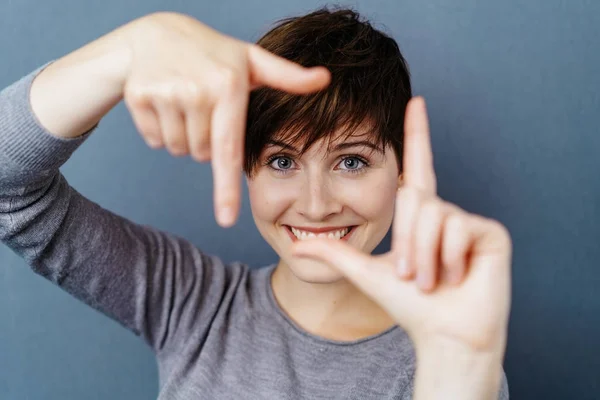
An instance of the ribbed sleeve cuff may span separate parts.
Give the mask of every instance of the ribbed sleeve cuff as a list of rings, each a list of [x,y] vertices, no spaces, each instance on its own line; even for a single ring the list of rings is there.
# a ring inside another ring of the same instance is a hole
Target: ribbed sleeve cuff
[[[69,158],[72,154],[89,136],[95,129],[97,125],[79,137],[70,139],[59,138],[49,133],[38,121],[32,110],[30,100],[30,92],[32,84],[36,76],[51,63],[47,63],[6,88],[0,92],[0,152],[12,162],[29,171],[39,171],[60,168]]]

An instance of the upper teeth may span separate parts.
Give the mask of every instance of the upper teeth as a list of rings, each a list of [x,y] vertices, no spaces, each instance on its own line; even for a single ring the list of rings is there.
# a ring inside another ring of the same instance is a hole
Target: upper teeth
[[[334,231],[324,232],[316,234],[312,232],[303,231],[297,228],[291,227],[291,229],[296,238],[300,240],[304,240],[308,238],[320,238],[339,239],[343,237],[348,233],[350,229],[346,228]]]

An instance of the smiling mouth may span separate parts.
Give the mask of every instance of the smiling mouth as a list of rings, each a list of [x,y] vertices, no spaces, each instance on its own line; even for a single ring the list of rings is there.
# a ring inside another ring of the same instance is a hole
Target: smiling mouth
[[[347,240],[353,231],[356,226],[350,226],[342,228],[322,229],[314,230],[305,230],[287,225],[284,225],[288,233],[293,241],[300,240],[304,240],[314,238],[325,238],[339,240]]]

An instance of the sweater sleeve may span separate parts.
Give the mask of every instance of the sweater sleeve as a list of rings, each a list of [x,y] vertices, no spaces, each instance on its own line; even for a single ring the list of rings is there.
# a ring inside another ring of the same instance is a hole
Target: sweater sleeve
[[[0,92],[0,240],[15,252],[24,258],[34,272],[50,280],[77,298],[118,322],[146,341],[156,353],[185,341],[191,332],[200,329],[199,322],[211,320],[226,289],[228,279],[226,269],[219,259],[203,254],[192,244],[178,237],[130,221],[102,208],[73,189],[59,171],[60,167],[89,135],[91,131],[75,139],[64,139],[53,136],[42,127],[31,110],[29,94],[31,85],[41,67]]]

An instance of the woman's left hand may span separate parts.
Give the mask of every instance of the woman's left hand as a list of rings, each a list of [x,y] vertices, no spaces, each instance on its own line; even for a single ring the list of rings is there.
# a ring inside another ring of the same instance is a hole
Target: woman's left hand
[[[475,353],[492,351],[503,356],[510,308],[510,270],[512,254],[512,245],[507,229],[497,221],[469,213],[439,198],[436,193],[436,181],[424,99],[416,97],[409,102],[406,113],[403,176],[404,183],[398,192],[393,227],[392,250],[386,254],[377,256],[366,254],[341,241],[321,238],[295,242],[293,249],[294,255],[319,260],[339,270],[357,287],[379,304],[412,338],[418,351],[421,346],[427,347],[429,343],[449,341]]]

